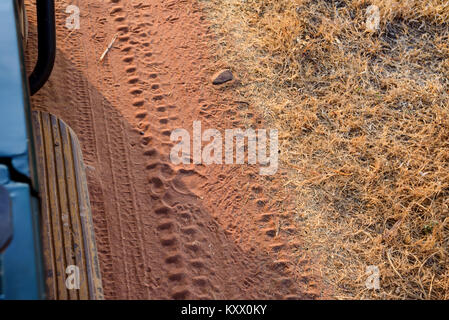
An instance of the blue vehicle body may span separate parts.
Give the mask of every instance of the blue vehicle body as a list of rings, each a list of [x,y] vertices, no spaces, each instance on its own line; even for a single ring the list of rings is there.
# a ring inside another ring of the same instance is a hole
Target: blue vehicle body
[[[34,169],[33,148],[31,136],[30,119],[29,92],[26,74],[23,61],[23,52],[20,28],[18,22],[17,0],[1,0],[0,5],[0,169],[0,186],[7,190],[10,205],[2,208],[9,208],[12,216],[13,236],[9,245],[0,255],[0,299],[39,299],[44,298],[44,284],[42,270],[42,260],[40,250],[38,198],[31,195],[35,189],[31,182]]]

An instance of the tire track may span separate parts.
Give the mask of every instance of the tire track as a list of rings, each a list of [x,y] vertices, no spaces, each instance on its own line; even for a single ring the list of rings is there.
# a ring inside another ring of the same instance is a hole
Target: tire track
[[[103,103],[103,116],[106,121],[105,132],[109,155],[108,159],[110,162],[114,198],[117,205],[118,221],[121,239],[119,241],[123,256],[123,265],[126,285],[126,289],[123,293],[123,297],[130,298],[132,290],[135,296],[141,299],[148,298],[147,290],[142,289],[142,284],[146,284],[149,278],[147,274],[146,261],[146,254],[142,239],[141,221],[140,220],[141,213],[136,203],[135,195],[135,189],[130,168],[130,161],[127,148],[128,140],[121,116],[117,111],[106,107]],[[114,88],[107,97],[107,101],[120,101],[120,98],[114,85],[119,83],[117,73],[107,64],[101,65],[101,72],[97,69],[97,74],[103,76],[104,81],[100,82],[100,86],[110,87]],[[121,6],[113,6],[108,12],[113,20],[117,20],[116,14],[124,11]],[[120,16],[121,25],[117,28],[122,31],[126,31],[126,16]],[[136,66],[128,66],[124,68],[127,74],[131,74],[136,72]],[[119,41],[126,44],[129,38],[125,33],[118,37]],[[109,21],[106,34],[112,34],[111,29],[113,22]],[[125,60],[132,61],[132,56],[128,56]],[[105,7],[103,11],[106,15],[107,7]]]

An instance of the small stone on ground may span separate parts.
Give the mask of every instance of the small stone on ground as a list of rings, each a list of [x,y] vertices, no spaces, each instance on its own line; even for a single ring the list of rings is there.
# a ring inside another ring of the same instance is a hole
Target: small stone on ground
[[[215,85],[219,85],[227,82],[233,80],[234,77],[233,76],[232,72],[229,70],[222,70],[218,72],[214,74],[214,75],[212,78],[212,83]]]

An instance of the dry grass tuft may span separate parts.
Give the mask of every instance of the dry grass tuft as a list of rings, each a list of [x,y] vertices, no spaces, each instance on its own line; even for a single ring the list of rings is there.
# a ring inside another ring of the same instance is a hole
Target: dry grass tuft
[[[444,0],[406,1],[374,0],[370,1],[316,0],[212,0],[203,2],[211,16],[219,43],[217,57],[234,68],[242,83],[238,93],[263,112],[270,124],[280,130],[280,141],[283,166],[290,170],[285,192],[295,193],[298,236],[310,252],[320,258],[323,278],[336,298],[448,299],[449,271],[448,257],[449,235],[449,55],[449,2]],[[366,8],[373,3],[380,8],[380,29],[373,33],[365,32]],[[381,289],[375,291],[365,288],[366,266],[379,266],[381,275]]]

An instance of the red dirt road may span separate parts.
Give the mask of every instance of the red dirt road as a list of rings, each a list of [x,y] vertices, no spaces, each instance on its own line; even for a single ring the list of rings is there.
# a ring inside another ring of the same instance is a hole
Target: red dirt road
[[[235,299],[318,298],[320,294],[308,267],[308,259],[296,254],[299,244],[289,228],[288,199],[282,214],[277,201],[269,196],[279,188],[275,175],[268,180],[258,176],[258,168],[247,166],[204,165],[174,166],[168,158],[171,147],[170,132],[178,127],[191,131],[193,121],[201,120],[204,128],[239,128],[243,119],[251,118],[258,127],[263,127],[263,121],[246,105],[233,100],[232,92],[237,83],[218,89],[211,84],[210,77],[220,65],[212,61],[213,37],[208,30],[206,17],[196,1],[133,0],[85,1],[71,2],[79,7],[81,14],[81,29],[72,31],[65,28],[67,3],[56,1],[58,44],[56,64],[50,80],[32,102],[34,107],[53,113],[65,120],[78,134],[85,158],[105,295],[108,299]],[[98,59],[116,33],[117,39],[103,62]],[[28,47],[29,65],[35,43],[31,39]],[[35,38],[35,21],[31,18],[30,39]]]

